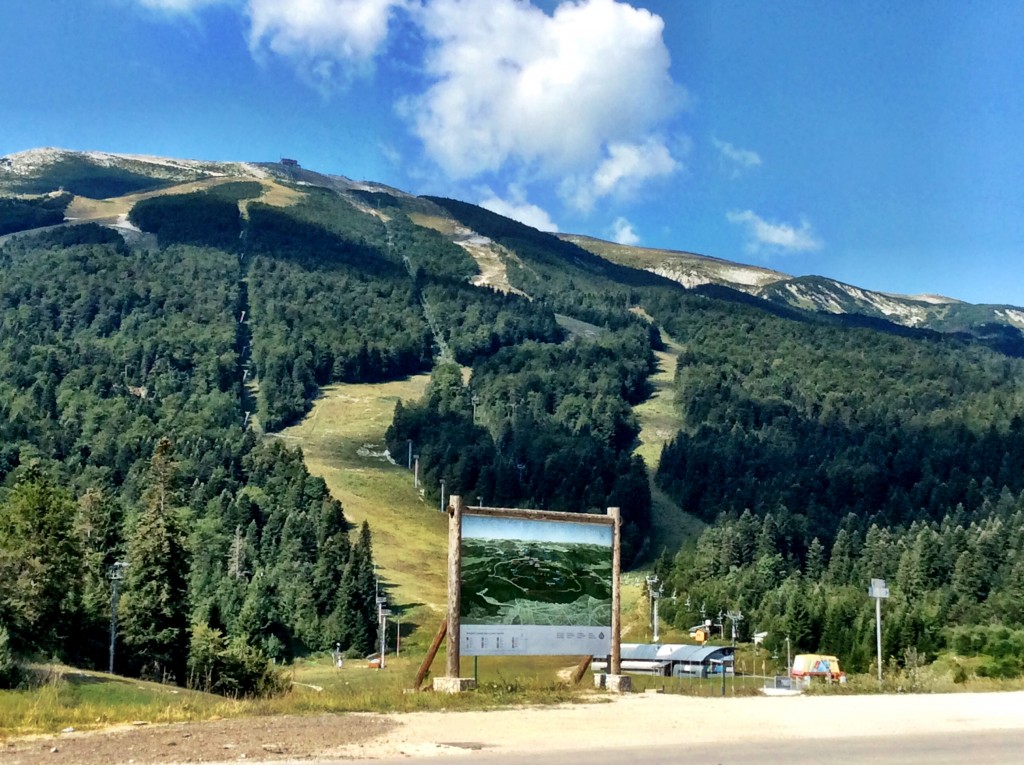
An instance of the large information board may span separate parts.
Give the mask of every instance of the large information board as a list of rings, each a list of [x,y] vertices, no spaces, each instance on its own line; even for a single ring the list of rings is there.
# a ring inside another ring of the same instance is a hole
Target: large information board
[[[467,508],[462,515],[461,564],[460,650],[463,655],[608,655],[611,643],[613,560],[613,524],[603,516],[593,516],[594,523],[551,519],[552,513],[542,520],[496,514],[474,514],[475,508]]]

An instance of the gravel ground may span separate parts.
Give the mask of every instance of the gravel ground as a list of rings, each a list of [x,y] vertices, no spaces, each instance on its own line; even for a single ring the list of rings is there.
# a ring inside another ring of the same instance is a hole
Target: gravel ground
[[[587,703],[482,712],[429,712],[398,715],[359,714],[255,718],[65,734],[14,740],[0,747],[0,765],[34,765],[38,763],[74,763],[78,765],[134,763],[138,764],[294,760],[325,758],[361,759],[432,756],[442,753],[567,751],[622,746],[632,743],[693,744],[723,741],[791,741],[795,743],[862,736],[950,735],[959,732],[1024,730],[1024,692],[1007,693],[722,698],[698,698],[647,693],[605,698],[606,703]]]

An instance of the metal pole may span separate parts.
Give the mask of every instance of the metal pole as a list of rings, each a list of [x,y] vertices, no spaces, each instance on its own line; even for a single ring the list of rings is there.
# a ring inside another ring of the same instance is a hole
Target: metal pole
[[[108,670],[110,674],[114,674],[114,667],[115,651],[117,628],[117,613],[119,594],[119,579],[115,577],[112,581],[112,592],[111,613],[110,634],[109,657],[109,666]]]
[[[880,608],[881,598],[876,597],[876,631],[877,653],[878,676],[878,680],[881,685],[882,679],[882,660],[881,627],[881,615]]]
[[[656,593],[654,600],[653,629],[653,641],[655,644],[659,643],[659,605],[660,599]]]
[[[380,645],[380,656],[379,669],[383,669],[385,665],[386,633],[386,617],[383,613],[383,604],[378,604],[379,613],[380,629],[381,640]]]
[[[114,674],[114,664],[117,629],[117,613],[119,598],[119,583],[123,579],[126,563],[119,561],[112,564],[109,574],[112,584],[111,613],[110,635],[109,658],[109,665],[108,670],[110,674]]]

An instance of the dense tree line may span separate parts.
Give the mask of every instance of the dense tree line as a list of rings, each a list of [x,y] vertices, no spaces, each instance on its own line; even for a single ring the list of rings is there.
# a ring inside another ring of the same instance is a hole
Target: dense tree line
[[[58,194],[41,197],[29,198],[0,198],[0,236],[18,231],[58,224],[64,220],[64,211],[71,198],[69,194]]]
[[[740,307],[711,302],[673,326],[687,346],[677,370],[677,402],[688,426],[665,450],[659,471],[659,483],[687,510],[710,522],[719,512],[751,509],[760,516],[782,505],[808,525],[805,536],[831,540],[839,521],[849,513],[884,526],[943,518],[960,503],[975,507],[1007,485],[1014,493],[1024,489],[1024,429],[1020,407],[1024,396],[1024,366],[1020,361],[948,339],[916,340],[865,330],[851,330],[787,320]]]
[[[248,274],[252,324],[252,355],[260,382],[260,419],[270,430],[304,415],[320,386],[333,382],[377,382],[427,370],[431,362],[433,338],[413,283],[405,268],[387,256],[385,245],[373,237],[386,238],[385,230],[369,223],[369,239],[347,237],[303,218],[326,217],[328,201],[320,200],[317,206],[284,211],[257,204],[250,206],[250,220],[245,239],[250,266]],[[339,199],[334,206],[345,214],[371,216],[345,210],[349,204]]]
[[[243,429],[242,354],[246,327],[237,320],[245,298],[238,254],[181,244],[146,250],[127,247],[118,235],[89,224],[11,240],[0,251],[0,642],[18,655],[51,654],[82,665],[106,667],[112,565],[125,562],[118,671],[199,684],[234,694],[275,689],[273,675],[265,671],[267,656],[283,660],[341,642],[346,649],[368,653],[374,642],[372,552],[368,528],[351,544],[349,524],[322,482],[306,473],[301,455]]]
[[[933,657],[943,649],[986,651],[986,642],[961,637],[981,625],[1002,625],[1009,637],[1022,627],[1020,560],[1024,503],[1024,369],[1021,362],[954,338],[849,327],[697,296],[649,305],[685,348],[677,367],[676,402],[686,426],[664,450],[656,480],[683,508],[712,524],[691,549],[660,565],[674,591],[688,595],[688,609],[680,597],[666,608],[678,627],[698,623],[697,606],[743,609],[749,629],[768,630],[775,648],[788,636],[802,649],[836,651],[854,670],[866,670],[874,655],[874,612],[865,590],[871,578],[885,578],[894,596],[886,603],[885,655],[905,662],[909,648],[915,657]],[[999,663],[982,663],[980,672],[1008,674],[1024,659],[1001,644]]]
[[[162,195],[139,201],[132,208],[129,214],[129,220],[144,231],[155,234],[162,245],[181,244],[214,247],[229,250],[237,249],[242,230],[237,195],[254,196],[259,194],[259,184],[239,183],[214,188],[210,191],[176,195]]]
[[[644,398],[653,360],[646,332],[638,327],[588,340],[578,339],[562,344],[520,343],[475,363],[469,386],[463,384],[459,369],[453,365],[436,368],[425,400],[413,406],[398,406],[386,440],[393,453],[400,453],[411,438],[420,457],[420,469],[429,495],[436,496],[438,482],[444,478],[448,491],[495,506],[523,506],[573,512],[604,512],[609,505],[622,507],[626,556],[631,560],[640,554],[650,533],[650,494],[643,459],[630,454],[638,427],[630,405]]]
[[[474,287],[464,283],[433,280],[424,283],[420,291],[423,301],[429,305],[441,334],[459,363],[470,365],[477,359],[492,355],[502,348],[515,345],[527,340],[555,343],[563,338],[563,332],[556,322],[554,314],[545,306],[532,303],[521,296],[503,293],[487,288]]]
[[[767,630],[769,649],[784,648],[787,636],[796,650],[835,652],[852,671],[867,671],[875,659],[874,603],[866,594],[870,579],[885,578],[892,596],[883,605],[883,658],[903,662],[933,659],[944,650],[963,656],[985,656],[976,671],[982,675],[1015,676],[1024,671],[1024,606],[1024,493],[1015,495],[1005,489],[995,501],[985,501],[978,507],[959,507],[941,521],[915,521],[906,526],[882,527],[852,515],[845,517],[831,545],[814,536],[807,544],[799,524],[783,509],[759,518],[749,511],[722,517],[700,537],[695,548],[680,553],[674,561],[662,561],[661,570],[675,598],[664,603],[663,616],[682,629],[699,623],[701,606],[713,618],[720,609],[740,609],[745,616],[740,637]],[[802,560],[789,553],[796,541],[807,552]]]

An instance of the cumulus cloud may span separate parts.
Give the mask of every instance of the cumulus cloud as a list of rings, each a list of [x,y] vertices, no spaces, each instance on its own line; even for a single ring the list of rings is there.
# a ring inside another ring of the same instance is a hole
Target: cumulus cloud
[[[762,164],[762,159],[755,151],[739,148],[728,142],[714,138],[713,143],[718,152],[721,162],[733,176],[737,176],[743,171],[757,167]]]
[[[641,241],[634,229],[632,224],[624,217],[618,217],[614,222],[612,226],[612,238],[615,242],[623,245],[634,246],[638,245]]]
[[[229,4],[237,7],[249,20],[248,42],[253,55],[258,57],[268,52],[295,61],[301,72],[320,86],[326,87],[344,81],[348,75],[342,67],[366,65],[380,52],[388,38],[390,21],[396,9],[412,7],[415,0],[135,0],[145,7],[180,14],[188,14],[207,6],[218,4]]]
[[[408,0],[247,0],[247,12],[250,22],[249,42],[251,51],[257,55],[265,49],[281,56],[298,60],[319,84],[329,85],[339,77],[338,63],[367,63],[376,55],[387,39],[392,15],[397,8],[408,6]]]
[[[434,81],[427,91],[409,102],[407,112],[430,157],[453,177],[464,178],[499,170],[510,164],[552,174],[586,173],[605,162],[595,182],[610,184],[636,176],[617,170],[629,145],[650,147],[649,138],[684,104],[685,94],[669,77],[670,56],[663,40],[663,20],[648,11],[612,0],[584,0],[561,3],[550,16],[531,4],[514,0],[431,0],[418,15],[425,35],[432,44],[426,60],[426,72]]]
[[[768,222],[749,209],[743,211],[732,211],[727,214],[728,221],[744,227],[747,232],[747,251],[753,253],[765,252],[790,253],[817,251],[824,245],[813,231],[810,222],[803,220],[798,228],[789,224]]]
[[[513,184],[507,188],[507,199],[499,198],[491,189],[484,189],[484,197],[479,203],[481,207],[542,231],[551,232],[558,232],[558,227],[547,212],[538,206],[527,201],[525,191],[519,185]]]
[[[641,144],[618,143],[608,146],[607,155],[589,177],[571,177],[563,181],[561,188],[563,195],[577,208],[584,211],[591,209],[596,199],[614,194],[625,195],[633,192],[646,181],[674,173],[679,165],[663,142],[652,138]]]
[[[672,80],[662,18],[621,0],[563,0],[549,13],[527,0],[135,0],[147,6],[181,14],[220,2],[236,8],[248,21],[248,43],[254,57],[276,56],[291,61],[305,80],[327,94],[357,73],[371,72],[395,29],[410,33],[424,49],[419,76],[405,81],[418,90],[401,94],[399,111],[421,143],[428,161],[456,180],[501,173],[525,182],[568,180],[559,187],[564,199],[584,212],[603,197],[632,192],[649,180],[675,172],[680,166],[672,153],[680,148],[669,124],[686,104],[686,91]]]

